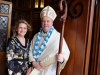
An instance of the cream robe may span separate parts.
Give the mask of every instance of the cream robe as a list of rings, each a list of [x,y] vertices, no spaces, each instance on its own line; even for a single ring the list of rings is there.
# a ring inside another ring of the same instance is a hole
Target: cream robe
[[[59,32],[54,29],[54,30],[47,44],[47,46],[46,46],[44,51],[43,51],[38,59],[43,67],[44,66],[45,66],[45,70],[37,75],[55,75],[56,73],[56,67],[57,63],[56,59],[56,55],[58,52],[59,48],[60,34]],[[63,40],[62,53],[64,56],[64,64],[63,62],[60,66],[61,71],[63,69],[69,57],[70,53],[70,52],[66,43],[64,39]],[[29,55],[29,60],[30,62],[35,61],[35,60],[32,53],[34,52],[32,50],[35,44],[35,41],[37,37],[37,33],[33,38],[31,42],[30,50]],[[36,74],[31,74],[34,75]],[[43,38],[42,39],[43,41]]]

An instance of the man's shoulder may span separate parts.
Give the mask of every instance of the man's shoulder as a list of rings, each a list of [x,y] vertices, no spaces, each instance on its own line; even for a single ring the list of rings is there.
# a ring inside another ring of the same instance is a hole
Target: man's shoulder
[[[37,33],[32,37],[34,38],[39,34]]]
[[[31,42],[35,39],[37,38],[38,33],[36,33],[33,37],[31,41]]]
[[[60,35],[60,32],[59,32],[55,29],[53,33],[55,34],[53,35],[57,34],[55,35]]]

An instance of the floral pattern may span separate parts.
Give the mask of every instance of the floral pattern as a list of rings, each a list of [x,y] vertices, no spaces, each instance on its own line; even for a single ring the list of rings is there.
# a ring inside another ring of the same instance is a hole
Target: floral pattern
[[[22,45],[19,40],[15,37],[14,38],[10,38],[9,43],[8,41],[7,52],[7,60],[8,74],[11,75],[25,75],[29,65],[28,61],[29,47],[30,45],[28,39],[26,39],[25,44],[25,46]]]

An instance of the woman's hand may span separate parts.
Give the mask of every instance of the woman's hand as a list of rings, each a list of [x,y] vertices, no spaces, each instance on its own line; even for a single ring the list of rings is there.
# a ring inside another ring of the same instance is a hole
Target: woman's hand
[[[63,54],[57,54],[56,57],[57,57],[57,61],[62,63],[63,61],[64,63],[64,58]]]
[[[29,75],[31,73],[32,69],[32,67],[30,67],[27,71],[26,75]]]
[[[43,68],[40,64],[40,62],[34,62],[36,61],[32,62],[32,64],[37,70],[42,71],[44,70],[44,66]]]

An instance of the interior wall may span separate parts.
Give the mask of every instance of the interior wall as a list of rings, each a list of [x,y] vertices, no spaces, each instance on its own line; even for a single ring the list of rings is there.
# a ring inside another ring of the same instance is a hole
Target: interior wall
[[[88,4],[89,0],[71,0],[66,2],[68,2],[69,5],[70,3],[70,8],[68,8],[72,11],[69,13],[68,13],[66,21],[65,29],[64,33],[64,37],[67,43],[71,53],[70,57],[65,67],[61,73],[61,75],[83,75],[84,70],[85,54],[86,50],[85,49],[86,33],[86,31],[87,27],[88,27],[86,23],[87,23],[87,18],[88,8]],[[54,27],[60,32],[61,32],[61,27],[62,23],[59,20],[59,19],[61,15],[60,13],[57,13],[58,15],[54,23]],[[77,9],[76,15],[74,12],[73,14],[73,9],[77,3],[80,3],[78,2],[82,3],[83,6],[82,13],[79,17],[75,18],[71,17],[70,13],[71,14],[75,16],[79,13],[81,9],[80,6],[81,8],[80,4],[78,7],[77,5],[76,11]],[[4,58],[4,62],[6,58],[5,57],[5,53],[2,53],[0,52],[1,53],[0,60],[2,59],[3,60]],[[45,0],[45,4],[46,3],[45,5],[48,5],[51,1],[51,0]],[[5,67],[5,63],[3,62],[2,64],[4,65],[0,66],[1,67]],[[0,73],[2,72],[1,71],[3,72],[5,72],[1,70],[0,69]],[[56,1],[57,0],[53,0],[52,1]],[[1,73],[0,75],[2,75],[4,74],[2,74]],[[72,1],[71,3],[69,2]]]
[[[0,52],[0,75],[4,75],[5,74],[6,66],[6,56],[5,52]]]
[[[91,52],[90,63],[89,67],[90,66],[89,68],[90,72],[89,70],[89,75],[100,75],[100,1],[99,1],[96,3],[95,10],[94,16],[95,14],[94,19],[93,33],[93,37],[91,38],[93,38],[92,43]]]

